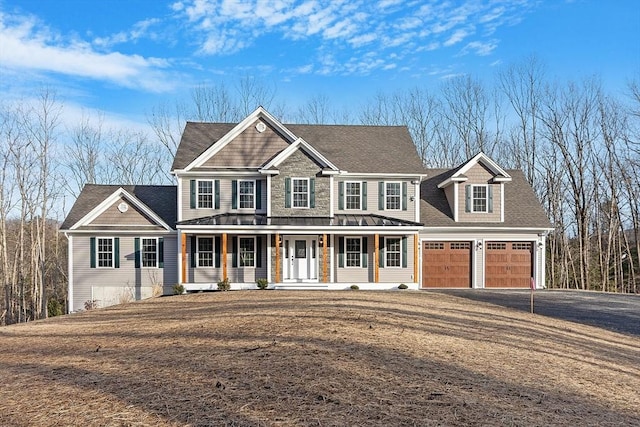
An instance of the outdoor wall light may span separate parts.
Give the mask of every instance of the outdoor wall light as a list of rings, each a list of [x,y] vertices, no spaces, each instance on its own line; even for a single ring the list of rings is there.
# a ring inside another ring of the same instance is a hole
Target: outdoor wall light
[[[319,246],[324,246],[324,240],[322,235],[321,234],[318,238]]]
[[[544,245],[542,241],[538,241],[538,248],[542,249]]]
[[[482,250],[482,241],[478,241],[476,245],[477,250]]]

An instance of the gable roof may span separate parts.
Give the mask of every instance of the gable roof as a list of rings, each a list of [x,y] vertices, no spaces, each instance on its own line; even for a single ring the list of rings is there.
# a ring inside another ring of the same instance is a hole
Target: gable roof
[[[301,138],[299,138],[265,164],[262,168],[266,171],[277,167],[292,154],[296,151],[300,149],[306,152],[325,169],[327,168],[335,171],[339,171],[337,167],[314,148]]]
[[[535,228],[548,229],[552,227],[546,213],[521,170],[505,170],[512,180],[504,185],[505,201],[504,222],[479,223],[455,222],[454,217],[446,197],[444,189],[440,188],[439,184],[452,176],[458,169],[426,169],[428,178],[421,183],[421,203],[420,207],[421,221],[427,229],[431,227],[475,227],[498,228]]]
[[[289,140],[292,134],[297,138],[301,138],[336,167],[341,170],[351,173],[379,173],[424,175],[424,167],[406,126],[333,125],[310,125],[286,124],[281,127],[290,134],[282,136]],[[222,123],[205,123],[187,122],[171,170],[183,170],[212,147],[220,142],[225,142],[225,136],[239,125],[238,124]]]
[[[483,152],[480,152],[458,167],[452,170],[450,174],[443,181],[438,184],[438,188],[443,188],[455,182],[465,182],[468,178],[464,174],[477,164],[483,164],[494,176],[494,182],[507,182],[511,181],[511,176],[503,169]]]
[[[177,186],[139,185],[109,185],[87,184],[83,187],[81,192],[61,226],[61,230],[69,230],[86,216],[121,189],[125,191],[123,195],[135,198],[154,213],[161,220],[174,230],[177,217]]]

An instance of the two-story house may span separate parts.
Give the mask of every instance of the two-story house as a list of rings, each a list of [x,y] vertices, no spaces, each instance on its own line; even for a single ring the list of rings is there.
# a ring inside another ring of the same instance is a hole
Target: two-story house
[[[257,279],[266,279],[275,289],[348,289],[353,283],[364,289],[392,289],[403,283],[414,289],[433,287],[499,287],[544,286],[544,245],[549,223],[530,186],[519,171],[505,171],[482,153],[454,170],[425,170],[406,127],[394,126],[284,125],[261,107],[239,123],[187,123],[171,169],[177,186],[85,186],[61,228],[69,238],[69,311],[81,309],[88,300],[106,306],[124,299],[147,297],[162,288],[168,294],[174,284],[182,284],[189,291],[217,289],[217,283],[228,277],[233,289],[253,289]]]

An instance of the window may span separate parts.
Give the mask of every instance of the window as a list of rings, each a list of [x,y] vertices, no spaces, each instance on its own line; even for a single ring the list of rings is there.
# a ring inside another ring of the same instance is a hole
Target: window
[[[401,210],[402,206],[401,203],[401,182],[386,182],[385,185],[385,210]]]
[[[346,267],[361,267],[361,238],[350,238],[346,237],[345,240],[346,252],[345,250],[346,258]]]
[[[292,181],[293,193],[292,191],[293,205],[294,208],[309,208],[309,180],[302,178],[293,178]]]
[[[255,242],[254,238],[245,238],[239,237],[239,267],[255,267]]]
[[[402,252],[401,247],[401,238],[385,238],[385,267],[401,267],[401,256]]]
[[[238,187],[239,191],[238,192],[239,201],[238,205],[240,209],[253,209],[255,205],[255,181],[238,181]]]
[[[345,208],[350,209],[360,209],[360,202],[362,193],[361,190],[361,182],[345,182]]]
[[[158,246],[157,239],[153,238],[141,238],[141,261],[142,267],[157,267],[158,255]]]
[[[197,181],[197,208],[213,208],[213,181]]]
[[[197,255],[198,263],[198,267],[214,267],[214,258],[213,253],[214,245],[212,237],[198,237],[197,247],[198,251]]]
[[[97,267],[113,267],[114,251],[113,238],[97,238],[97,261],[98,259]]]
[[[472,212],[487,212],[487,187],[483,185],[473,185],[472,188]]]

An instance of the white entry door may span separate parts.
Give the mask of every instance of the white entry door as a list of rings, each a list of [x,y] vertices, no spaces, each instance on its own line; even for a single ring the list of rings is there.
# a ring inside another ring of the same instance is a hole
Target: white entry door
[[[285,259],[283,259],[284,265],[283,271],[285,280],[300,281],[312,280],[317,279],[317,255],[317,241],[315,237],[301,236],[289,236],[285,241]]]

